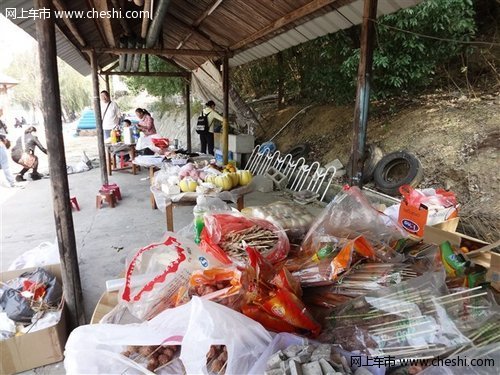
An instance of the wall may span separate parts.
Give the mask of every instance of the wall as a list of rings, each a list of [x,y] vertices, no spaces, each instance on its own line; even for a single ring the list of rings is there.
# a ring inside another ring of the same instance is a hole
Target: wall
[[[186,134],[186,115],[184,106],[178,108],[174,111],[170,111],[166,113],[159,119],[155,117],[155,123],[158,133],[172,141],[177,138],[184,149],[187,145]],[[194,112],[191,119],[191,135],[192,151],[197,153],[200,149],[200,144],[199,135],[196,133],[195,128],[199,114]]]

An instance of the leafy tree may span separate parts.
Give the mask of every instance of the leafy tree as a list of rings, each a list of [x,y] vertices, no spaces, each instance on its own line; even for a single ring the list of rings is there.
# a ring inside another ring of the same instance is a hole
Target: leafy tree
[[[150,94],[162,98],[163,100],[169,96],[182,93],[184,86],[183,79],[179,77],[157,77],[136,76],[132,77],[126,77],[124,80],[130,90],[136,94],[145,89]],[[174,72],[179,70],[175,67],[161,58],[154,56],[150,56],[149,61],[149,70],[152,72]],[[143,58],[141,61],[141,71],[145,71],[145,62]]]
[[[35,110],[41,108],[41,96],[39,63],[38,54],[35,47],[35,52],[31,51],[25,51],[14,56],[13,61],[7,70],[7,74],[17,79],[19,83],[13,90],[13,101],[17,103],[27,110]],[[67,116],[78,113],[86,106],[90,105],[91,99],[90,91],[91,85],[88,77],[84,77],[67,64],[61,60],[58,60],[58,67],[62,112]]]
[[[414,92],[435,82],[441,67],[450,62],[461,60],[456,58],[471,52],[464,44],[447,41],[423,38],[414,33],[429,35],[444,39],[464,41],[472,40],[475,35],[476,24],[474,18],[475,12],[472,0],[427,0],[417,5],[377,19],[373,71],[373,97],[384,97]],[[343,103],[354,100],[359,56],[359,45],[360,25],[346,30],[327,35],[283,51],[283,66],[278,66],[274,55],[233,69],[233,80],[243,95],[255,97],[270,94],[278,91],[279,74],[283,79],[283,87],[286,98],[293,99]],[[410,33],[400,31],[393,28],[406,30]]]

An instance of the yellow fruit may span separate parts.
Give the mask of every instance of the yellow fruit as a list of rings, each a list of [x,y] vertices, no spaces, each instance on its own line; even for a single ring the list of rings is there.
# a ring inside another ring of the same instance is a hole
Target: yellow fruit
[[[222,174],[224,175],[217,176],[215,179],[214,184],[219,187],[223,190],[230,190],[232,187],[232,181],[231,177],[227,174]]]
[[[182,180],[181,180],[179,184],[179,186],[182,192],[195,192],[198,185],[196,181],[190,178],[186,178]]]
[[[248,170],[241,170],[237,172],[237,173],[239,177],[239,184],[243,186],[249,185],[252,180],[252,175],[250,171]]]
[[[229,173],[229,175],[231,178],[232,182],[232,186],[234,187],[238,186],[239,182],[239,177],[237,173],[233,172]]]
[[[205,182],[213,184],[215,184],[215,178],[218,176],[213,175],[209,175],[205,178]]]

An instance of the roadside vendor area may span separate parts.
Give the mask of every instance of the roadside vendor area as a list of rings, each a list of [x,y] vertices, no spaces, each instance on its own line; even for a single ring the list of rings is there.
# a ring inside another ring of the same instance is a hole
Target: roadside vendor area
[[[109,185],[120,189],[115,205],[96,206],[94,186],[99,182],[99,168],[68,176],[71,196],[79,203],[73,210],[86,322],[68,335],[65,329],[57,245],[47,242],[47,233],[54,233],[54,223],[45,219],[51,212],[48,179],[29,185],[2,205],[2,283],[2,346],[2,372],[13,373],[56,362],[40,371],[77,374],[103,373],[210,374],[436,374],[450,370],[452,374],[496,373],[500,354],[498,349],[500,321],[498,303],[499,254],[491,251],[497,246],[455,232],[459,218],[459,196],[440,190],[416,190],[407,185],[401,204],[383,195],[338,184],[335,166],[327,171],[318,165],[311,175],[302,173],[308,166],[287,173],[287,167],[298,163],[256,147],[245,170],[232,165],[218,166],[210,158],[181,156],[172,151],[161,157],[136,157],[137,173],[127,170],[112,174]],[[37,354],[29,354],[26,349],[34,343],[44,346]],[[466,357],[477,361],[453,365],[451,361]],[[168,219],[175,230],[167,231]],[[27,226],[27,233],[14,229]]]

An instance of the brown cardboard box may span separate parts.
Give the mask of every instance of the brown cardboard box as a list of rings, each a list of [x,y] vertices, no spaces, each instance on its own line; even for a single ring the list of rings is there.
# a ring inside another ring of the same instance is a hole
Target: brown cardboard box
[[[489,271],[487,275],[487,279],[491,284],[491,286],[500,292],[500,254],[498,253],[492,252],[491,255],[490,263],[490,267]]]
[[[61,319],[57,325],[38,331],[0,341],[0,374],[11,374],[28,370],[49,364],[61,361],[63,358],[64,349],[67,337],[65,314],[63,307],[63,313]],[[34,270],[36,268],[29,268],[27,269],[11,271],[0,273],[0,281],[4,282],[17,277],[25,272]],[[61,272],[60,265],[51,265],[42,267],[56,276],[57,280],[61,283]]]
[[[113,292],[104,292],[98,302],[94,311],[91,319],[90,324],[96,324],[117,305],[118,301],[118,292],[117,291]]]

